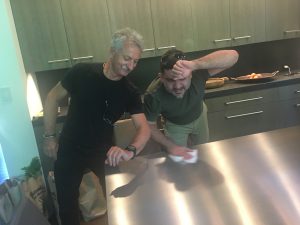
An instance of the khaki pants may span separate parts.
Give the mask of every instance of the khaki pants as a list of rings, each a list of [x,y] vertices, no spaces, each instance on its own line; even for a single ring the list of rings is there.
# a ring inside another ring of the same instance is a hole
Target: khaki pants
[[[190,146],[205,143],[209,141],[209,132],[207,116],[207,108],[204,102],[203,103],[203,111],[199,117],[199,118],[192,122],[188,124],[184,125],[178,125],[166,120],[164,127],[165,135],[174,141],[177,145],[186,146]]]

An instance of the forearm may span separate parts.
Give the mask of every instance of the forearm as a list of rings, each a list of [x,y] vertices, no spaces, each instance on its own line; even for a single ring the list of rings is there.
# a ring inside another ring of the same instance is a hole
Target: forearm
[[[156,124],[152,124],[151,122],[150,127],[151,131],[151,135],[152,139],[166,148],[167,150],[172,148],[176,145],[167,137],[157,128]]]
[[[234,50],[221,50],[214,52],[203,57],[194,60],[191,62],[194,62],[194,66],[193,70],[203,69],[212,70],[211,72],[217,71],[219,72],[232,66],[237,62],[238,58],[238,53]]]
[[[148,124],[145,115],[142,113],[138,113],[140,114],[135,114],[131,115],[132,121],[135,127],[136,131],[135,135],[133,139],[130,144],[131,145],[133,145],[136,149],[136,154],[140,153],[143,149],[149,139],[151,135],[151,133],[150,128]]]
[[[49,135],[54,134],[55,134],[56,130],[56,121],[57,115],[58,103],[54,100],[53,100],[48,96],[46,99],[45,103],[44,112],[44,118],[43,116],[44,124],[44,133]]]
[[[138,154],[142,151],[145,146],[151,135],[151,134],[150,130],[148,126],[142,126],[137,128],[136,129],[136,134],[131,143],[131,145],[135,146],[136,148],[136,154]]]
[[[68,93],[67,92],[62,86],[59,82],[55,87],[51,89],[52,90],[48,93],[44,106],[44,127],[45,134],[53,134],[55,133],[56,121],[57,116],[58,104],[62,99],[66,97]]]

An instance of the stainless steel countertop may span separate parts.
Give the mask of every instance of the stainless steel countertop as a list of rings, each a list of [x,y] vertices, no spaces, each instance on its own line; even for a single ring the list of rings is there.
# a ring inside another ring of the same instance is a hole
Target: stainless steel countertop
[[[199,159],[196,164],[178,164],[165,157],[151,158],[140,157],[121,165],[117,172],[107,167],[106,183],[108,212],[108,219],[110,225],[190,225],[196,224],[207,225],[300,225],[300,126],[289,128],[209,143],[197,146]]]

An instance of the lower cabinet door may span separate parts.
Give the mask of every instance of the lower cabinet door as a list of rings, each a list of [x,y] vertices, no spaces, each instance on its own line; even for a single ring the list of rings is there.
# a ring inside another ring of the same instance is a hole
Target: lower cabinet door
[[[241,136],[257,133],[279,128],[281,123],[280,118],[280,105],[277,103],[270,103],[266,104],[262,104],[254,106],[216,112],[212,112],[208,113],[208,121],[210,133],[210,141],[214,141],[219,140]]]
[[[300,98],[296,99],[293,99],[281,102],[281,111],[280,109],[281,115],[281,127],[288,127],[293,126],[300,125]]]

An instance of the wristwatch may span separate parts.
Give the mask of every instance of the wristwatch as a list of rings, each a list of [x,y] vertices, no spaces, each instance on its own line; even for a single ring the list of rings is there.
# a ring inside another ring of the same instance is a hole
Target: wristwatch
[[[135,158],[136,154],[136,147],[132,145],[128,145],[125,149],[125,150],[133,152],[133,157],[131,159]]]

